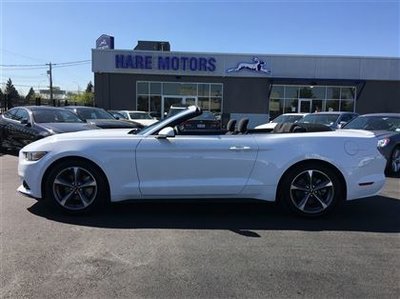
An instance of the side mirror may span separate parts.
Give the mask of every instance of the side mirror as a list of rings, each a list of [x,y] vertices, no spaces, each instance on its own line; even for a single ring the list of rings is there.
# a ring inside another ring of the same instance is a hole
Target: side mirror
[[[30,125],[30,124],[28,120],[29,119],[23,119],[20,121],[21,125],[31,126]]]
[[[175,132],[173,128],[171,127],[165,127],[160,131],[156,137],[156,138],[160,139],[164,139],[168,138],[175,137]]]
[[[347,123],[348,122],[342,121],[338,124],[338,128],[340,129],[344,127]]]

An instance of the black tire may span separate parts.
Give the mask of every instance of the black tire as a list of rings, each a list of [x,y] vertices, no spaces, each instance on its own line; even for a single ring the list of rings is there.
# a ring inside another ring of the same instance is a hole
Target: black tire
[[[84,214],[90,212],[104,204],[108,195],[107,182],[102,172],[92,163],[82,160],[66,160],[54,165],[46,177],[44,187],[45,199],[64,212],[71,214]]]
[[[280,203],[289,210],[301,216],[310,217],[318,217],[326,214],[330,212],[344,199],[345,193],[342,183],[339,176],[336,171],[329,167],[313,162],[294,167],[285,174],[279,185],[278,193]]]
[[[400,146],[396,146],[393,150],[390,157],[390,162],[389,160],[387,169],[390,175],[399,176],[400,174]]]

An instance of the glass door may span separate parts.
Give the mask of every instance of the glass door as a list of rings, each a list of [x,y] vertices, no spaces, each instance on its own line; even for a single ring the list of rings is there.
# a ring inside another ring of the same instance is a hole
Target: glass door
[[[306,99],[299,99],[298,108],[298,113],[311,113],[312,104],[312,100]]]

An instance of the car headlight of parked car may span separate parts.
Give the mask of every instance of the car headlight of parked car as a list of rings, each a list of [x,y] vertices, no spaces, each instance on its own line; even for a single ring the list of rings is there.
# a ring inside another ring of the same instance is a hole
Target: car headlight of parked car
[[[386,138],[378,140],[377,146],[378,148],[382,148],[388,145],[390,141],[390,139],[389,138]]]
[[[49,152],[43,151],[34,151],[32,152],[23,152],[24,159],[28,161],[37,161],[39,160],[47,154]]]

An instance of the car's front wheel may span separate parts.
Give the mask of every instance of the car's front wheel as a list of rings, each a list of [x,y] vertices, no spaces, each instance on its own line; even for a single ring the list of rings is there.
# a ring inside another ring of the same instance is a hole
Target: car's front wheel
[[[321,216],[328,213],[337,206],[344,196],[344,189],[341,184],[341,181],[336,171],[329,167],[315,163],[307,163],[293,168],[288,171],[280,184],[279,191],[280,200],[284,203],[286,207],[297,214],[302,216],[313,217]]]
[[[53,166],[48,175],[45,184],[45,197],[56,206],[66,212],[74,214],[86,213],[101,205],[107,196],[107,183],[102,172],[94,164],[81,160],[65,160]]]
[[[399,175],[400,173],[400,146],[396,146],[393,151],[389,162],[389,171],[394,175]]]

